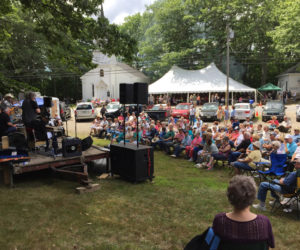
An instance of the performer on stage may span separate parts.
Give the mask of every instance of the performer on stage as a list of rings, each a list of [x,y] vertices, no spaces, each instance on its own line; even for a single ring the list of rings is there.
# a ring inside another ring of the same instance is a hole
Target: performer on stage
[[[5,107],[0,114],[0,137],[6,135],[7,135],[16,131],[16,125],[13,124],[10,119],[10,109],[9,107]]]
[[[31,92],[26,95],[26,99],[23,101],[22,106],[22,119],[24,123],[27,130],[34,129],[35,135],[38,140],[42,140],[46,141],[46,146],[45,150],[47,151],[49,147],[49,142],[45,125],[48,124],[49,120],[49,114],[45,108],[43,114],[41,114],[41,111],[35,99],[36,97],[35,93]]]
[[[37,115],[41,113],[41,111],[35,99],[36,97],[35,93],[31,92],[30,92],[26,95],[26,99],[23,101],[22,106],[22,119],[26,127],[31,127],[31,122],[35,120],[37,116]]]

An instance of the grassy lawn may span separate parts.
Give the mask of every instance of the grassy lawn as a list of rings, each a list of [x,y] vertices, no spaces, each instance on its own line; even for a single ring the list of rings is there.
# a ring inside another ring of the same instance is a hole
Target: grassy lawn
[[[182,159],[174,159],[161,152],[155,152],[155,178],[153,183],[132,184],[119,179],[94,180],[101,185],[101,189],[95,192],[82,195],[76,195],[74,190],[78,185],[77,183],[54,179],[48,177],[32,175],[17,181],[14,189],[0,187],[0,249],[182,249],[187,242],[195,235],[200,233],[210,226],[216,213],[231,210],[225,195],[226,188],[230,177],[227,171],[220,168],[211,172],[194,168],[192,163]],[[285,214],[279,211],[274,214],[265,212],[272,222],[277,249],[299,249],[300,242],[299,233],[299,222],[295,218],[295,214]],[[108,144],[102,140],[95,140],[96,145]]]

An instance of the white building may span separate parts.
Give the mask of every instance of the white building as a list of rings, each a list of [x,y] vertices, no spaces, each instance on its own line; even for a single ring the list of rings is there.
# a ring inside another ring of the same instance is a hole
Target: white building
[[[290,68],[278,76],[278,85],[282,90],[283,91],[287,91],[296,92],[299,97],[300,93],[300,61],[299,63]]]
[[[98,51],[93,52],[93,63],[97,64],[97,67],[93,69],[81,76],[82,86],[82,96],[83,100],[87,100],[95,98],[102,100],[107,100],[108,98],[115,99],[119,98],[119,83],[125,83],[144,82],[149,83],[149,78],[139,71],[133,68],[126,64],[117,61],[116,56],[109,57],[105,55]]]

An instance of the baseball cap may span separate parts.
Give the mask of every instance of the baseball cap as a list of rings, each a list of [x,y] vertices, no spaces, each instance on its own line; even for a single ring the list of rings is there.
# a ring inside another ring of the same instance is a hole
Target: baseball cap
[[[291,135],[287,134],[286,136],[285,134],[285,139],[292,139],[293,137]]]

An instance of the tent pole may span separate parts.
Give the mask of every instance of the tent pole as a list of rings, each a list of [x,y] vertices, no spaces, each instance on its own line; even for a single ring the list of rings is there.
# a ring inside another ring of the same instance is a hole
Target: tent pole
[[[209,91],[209,104],[211,101],[211,93]]]
[[[234,105],[234,95],[232,91],[232,100],[231,105]]]
[[[187,93],[187,104],[189,101],[189,93]]]

